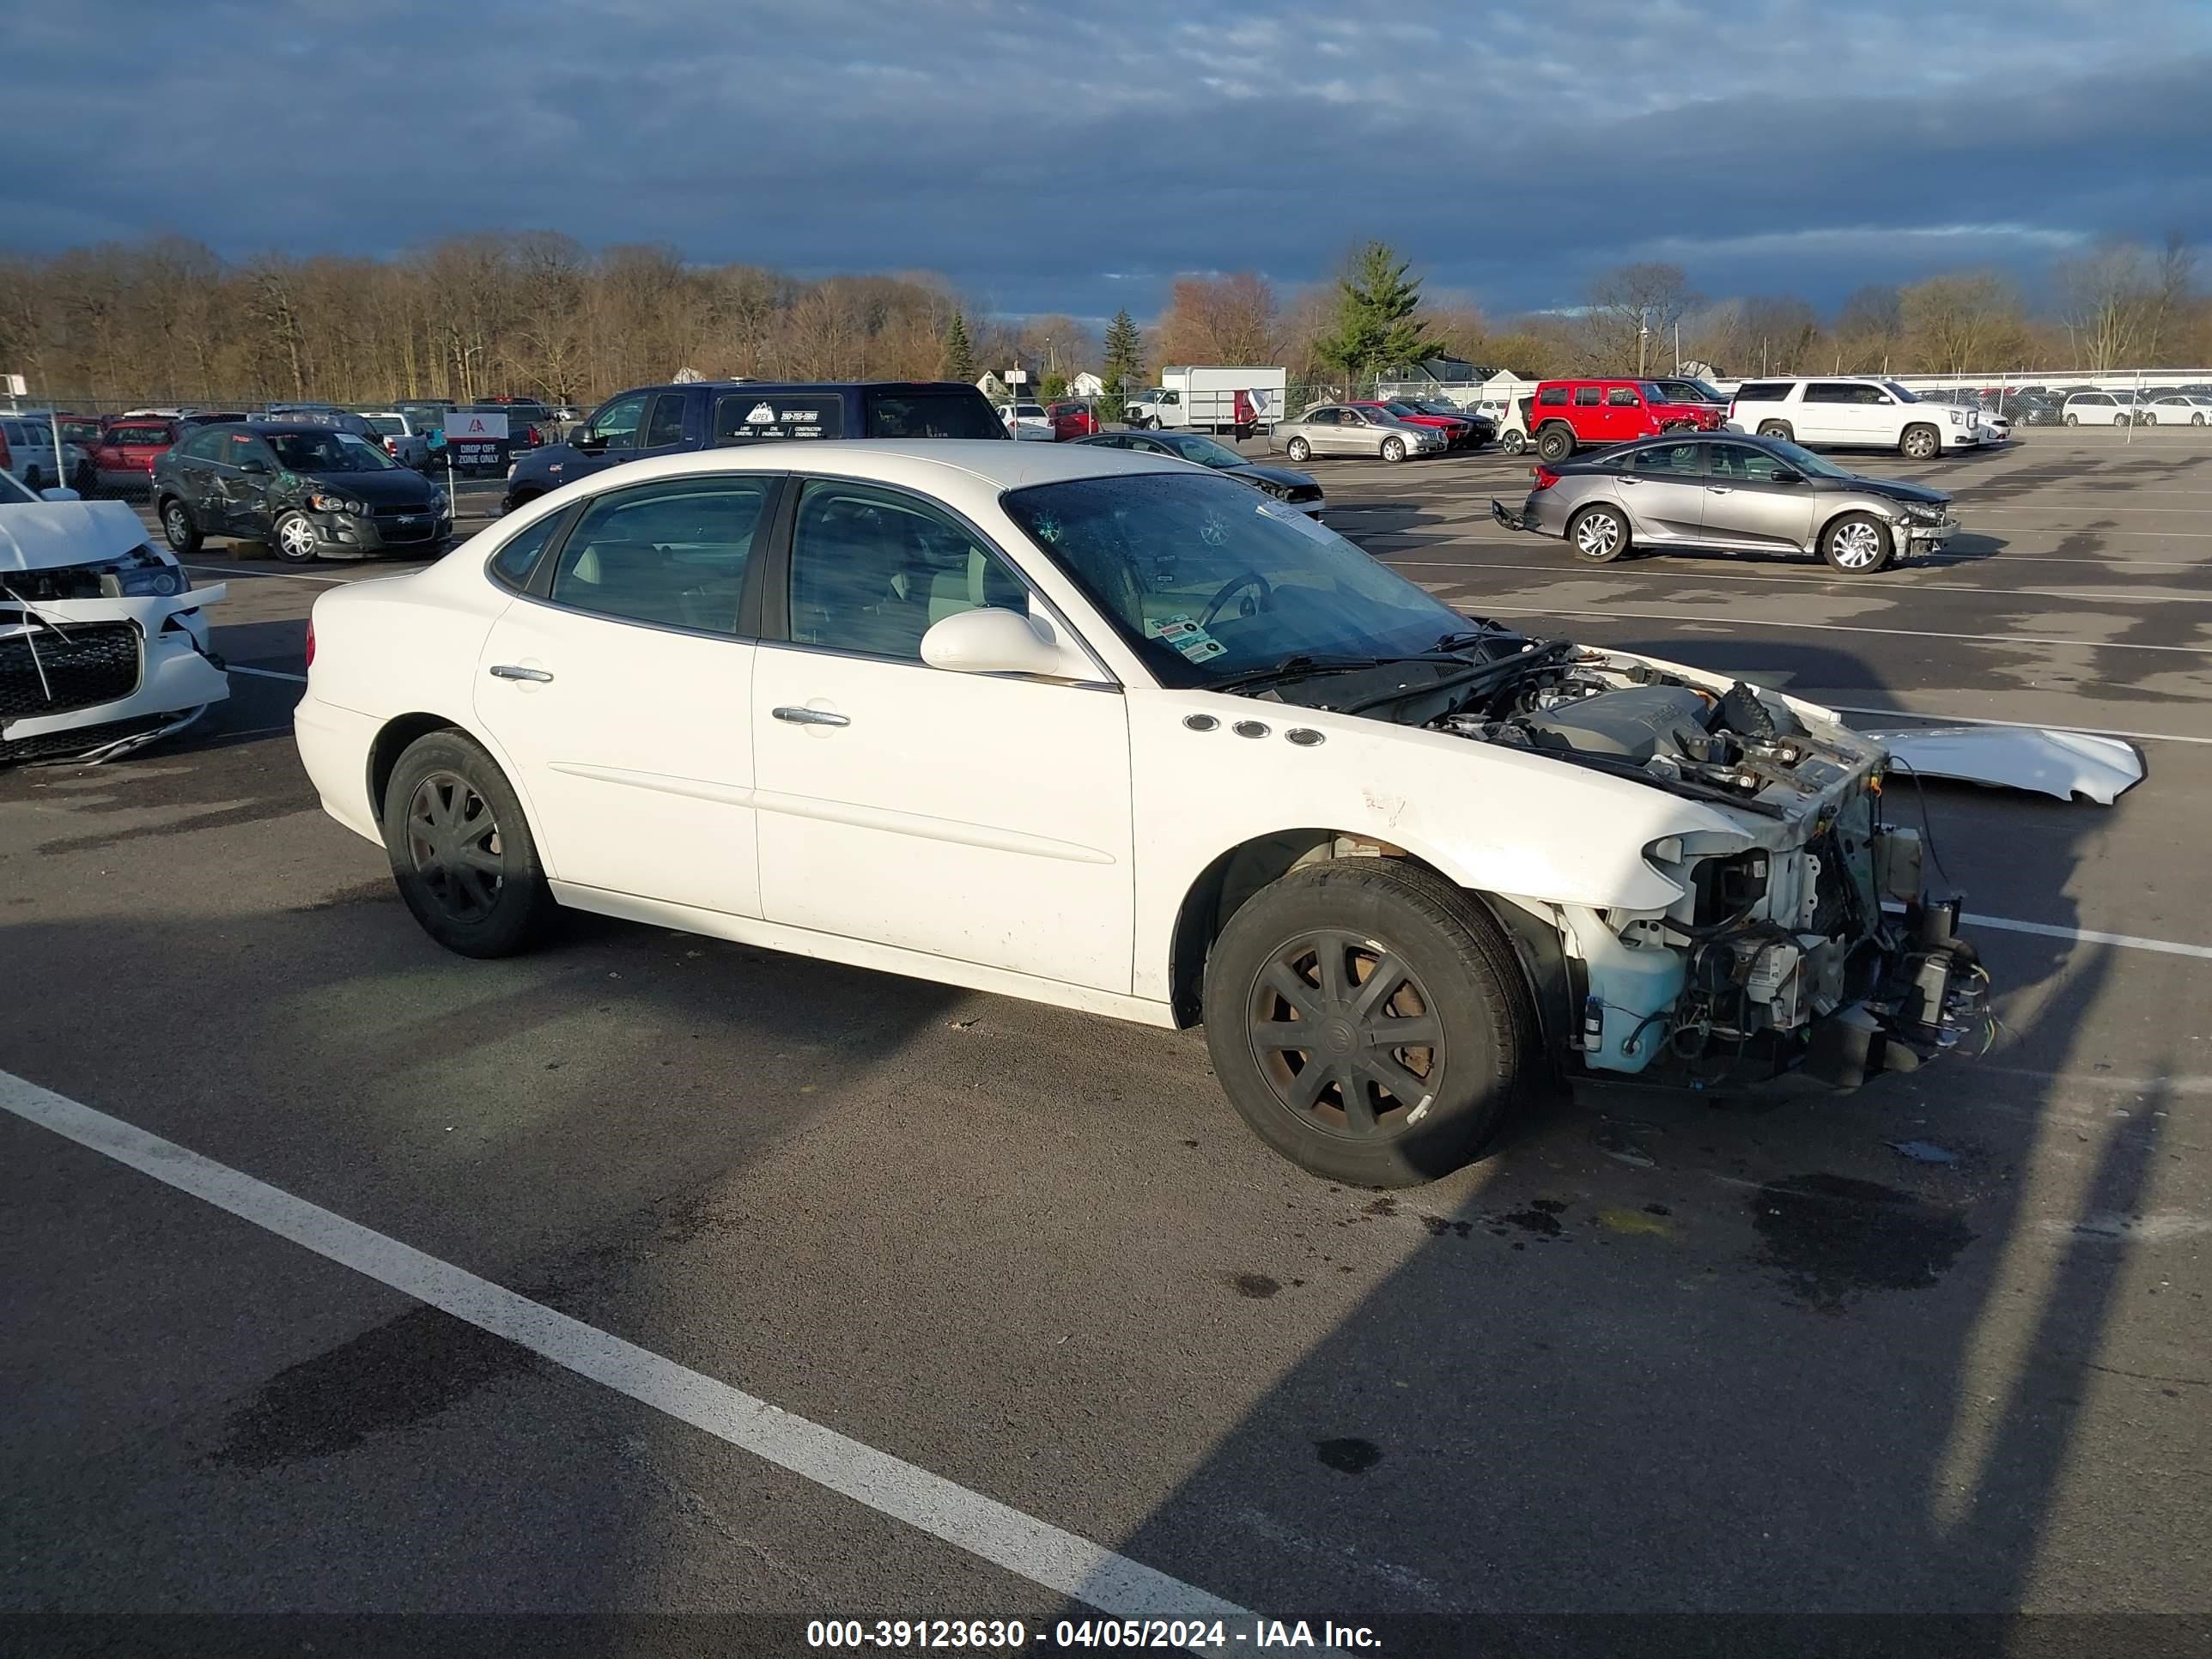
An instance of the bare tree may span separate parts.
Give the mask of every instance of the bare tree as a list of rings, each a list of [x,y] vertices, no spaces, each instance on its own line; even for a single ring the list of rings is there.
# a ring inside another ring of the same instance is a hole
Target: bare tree
[[[1921,368],[1947,374],[1999,368],[2014,360],[2027,339],[2023,307],[2010,283],[1993,272],[1970,272],[1933,277],[1900,290],[1899,312],[1906,345]]]
[[[1679,266],[1661,263],[1642,263],[1623,266],[1601,275],[1590,286],[1583,331],[1593,368],[1644,374],[1656,356],[1670,360],[1673,331],[1698,303],[1685,273]]]
[[[1174,283],[1170,304],[1154,329],[1160,357],[1166,362],[1238,364],[1273,363],[1282,344],[1277,304],[1272,286],[1254,272],[1245,271],[1224,276],[1186,276]]]
[[[2085,255],[2059,262],[2054,269],[2054,284],[2061,300],[2063,320],[2074,336],[2083,368],[2100,373],[2130,365],[2154,337],[2160,301],[2159,274],[2150,257],[2139,245],[2109,240]]]

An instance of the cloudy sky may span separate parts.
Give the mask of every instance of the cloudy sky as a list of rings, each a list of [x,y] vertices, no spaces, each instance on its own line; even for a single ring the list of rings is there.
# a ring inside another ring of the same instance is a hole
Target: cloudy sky
[[[1484,9],[1406,0],[1120,0],[1107,8],[1006,0],[0,0],[9,138],[0,174],[0,245],[33,251],[173,230],[238,258],[264,251],[387,252],[459,230],[556,228],[590,245],[658,240],[702,261],[750,260],[811,276],[843,270],[939,270],[1000,312],[1153,313],[1176,271],[1256,269],[1287,289],[1324,275],[1357,239],[1396,243],[1439,288],[1468,291],[1493,313],[1576,302],[1594,271],[1634,258],[1677,261],[1709,295],[1792,290],[1828,304],[1860,283],[1988,263],[2033,279],[2055,254],[2106,233],[2212,240],[2212,14],[2206,0],[1553,0]]]

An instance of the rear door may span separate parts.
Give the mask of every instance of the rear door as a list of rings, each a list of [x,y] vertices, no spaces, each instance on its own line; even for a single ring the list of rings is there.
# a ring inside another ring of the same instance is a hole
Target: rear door
[[[1850,382],[1814,381],[1804,385],[1794,428],[1798,441],[1847,444],[1857,441],[1851,410],[1856,389]]]
[[[1768,452],[1749,445],[1716,441],[1706,443],[1707,471],[1703,532],[1707,538],[1772,550],[1801,550],[1810,541],[1814,497],[1811,485]],[[1784,474],[1796,479],[1788,484],[1778,481]]]
[[[1603,442],[1606,418],[1604,400],[1605,388],[1595,382],[1575,385],[1572,391],[1571,422],[1577,441],[1584,444]]]
[[[1650,539],[1697,541],[1705,514],[1705,460],[1703,445],[1692,440],[1642,447],[1629,453],[1617,477],[1619,497],[1628,508],[1638,533]]]

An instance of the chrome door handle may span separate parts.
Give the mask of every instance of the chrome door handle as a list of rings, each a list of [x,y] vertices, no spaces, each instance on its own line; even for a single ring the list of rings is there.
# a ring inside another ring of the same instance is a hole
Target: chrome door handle
[[[842,714],[806,707],[781,706],[774,708],[771,711],[774,719],[793,724],[842,727],[850,725],[849,718]]]
[[[512,665],[493,665],[488,670],[491,676],[507,680],[535,683],[550,683],[555,677],[550,672],[543,670]]]
[[[1711,485],[1708,485],[1709,493],[1720,494],[1732,493],[1731,487]]]

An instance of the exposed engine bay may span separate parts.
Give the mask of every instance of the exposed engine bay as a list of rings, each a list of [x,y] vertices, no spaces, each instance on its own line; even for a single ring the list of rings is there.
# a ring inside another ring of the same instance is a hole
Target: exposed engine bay
[[[1887,757],[1881,744],[1740,681],[1705,683],[1639,658],[1556,641],[1536,643],[1500,629],[1479,641],[1457,670],[1396,665],[1388,691],[1377,681],[1279,691],[1286,701],[1315,701],[1611,774],[1721,809],[1734,829],[1663,838],[1644,849],[1645,860],[1681,890],[1664,912],[1632,913],[1506,898],[1556,932],[1562,952],[1546,1019],[1583,1073],[1704,1089],[1730,1089],[1799,1069],[1844,1087],[1882,1069],[1904,1070],[1987,1030],[1986,977],[1971,945],[1955,936],[1959,900],[1932,901],[1925,890],[1921,833],[1883,821],[1881,793]]]

